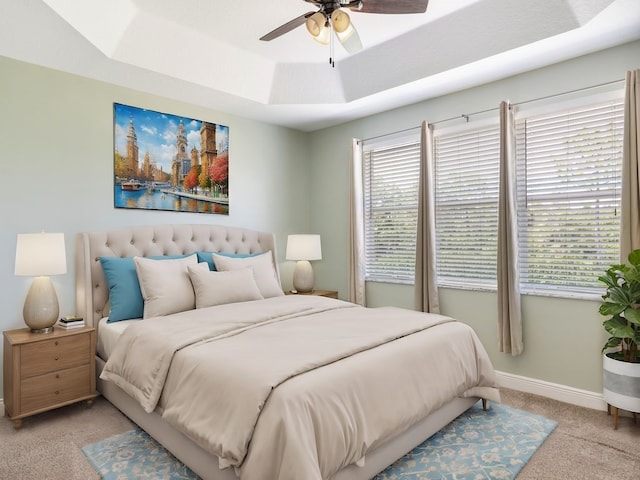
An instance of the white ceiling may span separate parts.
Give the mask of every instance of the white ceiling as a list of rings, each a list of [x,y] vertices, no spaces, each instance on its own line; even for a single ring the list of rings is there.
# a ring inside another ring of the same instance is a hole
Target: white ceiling
[[[310,131],[470,87],[627,42],[640,38],[640,0],[430,0],[426,13],[409,15],[382,15],[353,12],[350,17],[362,40],[364,50],[349,56],[337,41],[334,48],[335,69],[329,65],[330,48],[314,42],[302,26],[268,43],[258,39],[285,22],[316,8],[303,0],[0,0],[0,55],[21,60],[270,123]]]

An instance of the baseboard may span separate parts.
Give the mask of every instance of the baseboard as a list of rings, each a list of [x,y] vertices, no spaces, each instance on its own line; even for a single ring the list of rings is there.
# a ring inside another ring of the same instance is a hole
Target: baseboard
[[[499,371],[497,373],[499,386],[522,392],[530,393],[586,408],[605,411],[607,410],[607,405],[601,393],[584,390],[527,377],[521,376]]]

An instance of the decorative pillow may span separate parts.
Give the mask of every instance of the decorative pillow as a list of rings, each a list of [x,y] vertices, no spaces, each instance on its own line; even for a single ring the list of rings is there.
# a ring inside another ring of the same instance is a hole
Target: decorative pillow
[[[198,262],[206,262],[209,266],[210,271],[217,271],[213,260],[212,252],[200,251],[194,253],[196,253],[198,258]],[[220,252],[214,252],[220,255],[233,258],[244,258],[256,256],[262,253],[250,254],[239,254]]]
[[[197,256],[194,254],[184,258],[158,261],[160,260],[140,257],[133,257],[144,302],[143,318],[148,318],[167,315],[188,310],[195,309],[195,295],[187,269],[188,265],[198,265]],[[206,268],[203,263],[202,268]]]
[[[99,259],[104,272],[109,290],[109,298],[110,308],[107,321],[110,323],[123,320],[143,318],[144,303],[134,262],[132,257],[100,257]],[[154,256],[149,258],[160,260],[184,258],[188,255],[177,255],[173,256]]]
[[[188,271],[195,293],[195,302],[196,308],[201,308],[230,303],[258,300],[263,298],[257,285],[251,268],[246,268],[227,271],[211,271],[192,266],[188,266]]]
[[[283,296],[284,294],[274,267],[272,257],[271,250],[264,253],[247,257],[231,257],[215,253],[212,253],[213,259],[217,271],[226,271],[252,267],[255,280],[261,293],[264,298],[268,298],[278,296]]]
[[[207,263],[210,271],[215,271],[215,267],[211,253],[212,252],[198,251],[194,253],[196,253],[197,257],[199,263]]]

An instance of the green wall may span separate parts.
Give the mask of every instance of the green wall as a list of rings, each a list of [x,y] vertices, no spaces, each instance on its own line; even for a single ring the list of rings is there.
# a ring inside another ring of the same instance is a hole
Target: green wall
[[[623,79],[627,70],[640,68],[640,41],[624,45],[467,90],[421,102],[313,133],[311,140],[313,193],[312,216],[314,230],[322,234],[324,257],[315,269],[322,285],[338,288],[344,298],[347,292],[349,197],[349,157],[352,138],[368,138],[419,126],[423,120],[433,122],[498,107],[500,101],[507,100],[517,103]],[[496,293],[489,292],[440,289],[442,313],[465,321],[475,329],[488,350],[495,367],[501,371],[594,392],[602,392],[600,348],[606,337],[601,327],[602,320],[597,312],[598,299],[565,299],[527,295],[523,297],[522,305],[524,328],[524,354],[518,357],[497,352],[497,318]],[[390,304],[413,309],[413,286],[370,282],[367,286],[368,305],[375,306]]]
[[[277,234],[283,286],[290,289],[293,264],[283,260],[287,234],[308,232],[322,234],[323,260],[314,263],[317,288],[339,289],[341,298],[347,298],[349,165],[351,138],[365,138],[418,126],[423,120],[434,121],[493,108],[503,99],[519,102],[624,78],[627,69],[640,67],[640,42],[636,42],[450,95],[443,96],[308,134],[241,118],[232,115],[0,57],[0,218],[2,225],[0,232],[0,304],[3,308],[0,329],[22,328],[22,307],[31,279],[13,275],[16,234],[46,230],[66,233],[68,273],[53,278],[59,296],[62,314],[74,313],[75,234],[79,232],[107,229],[115,226],[166,223],[217,223],[273,231]],[[164,212],[117,210],[112,207],[113,102],[128,104],[228,125],[230,129],[230,216]],[[469,323],[478,333],[498,370],[594,392],[601,392],[600,346],[604,339],[597,310],[597,299],[586,300],[528,296],[523,297],[525,353],[518,357],[497,353],[496,293],[442,289],[441,296],[442,312]],[[368,284],[369,304],[413,307],[413,287],[390,284]]]
[[[284,287],[291,288],[292,262],[284,262],[286,234],[309,232],[311,208],[307,193],[310,189],[308,146],[310,134],[270,125],[49,69],[0,57],[0,252],[0,306],[0,330],[23,327],[22,308],[32,278],[13,276],[16,234],[45,231],[65,233],[69,273],[51,278],[58,293],[61,314],[75,314],[75,239],[77,232],[105,230],[116,226],[167,223],[219,223],[275,232],[280,247],[278,252]],[[230,129],[230,212],[228,216],[207,214],[113,209],[113,102],[126,104],[227,125]]]

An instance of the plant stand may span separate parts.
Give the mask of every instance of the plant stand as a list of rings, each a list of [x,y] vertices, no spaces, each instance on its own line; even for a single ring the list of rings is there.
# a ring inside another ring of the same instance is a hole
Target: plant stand
[[[619,410],[622,409],[633,413],[635,422],[636,413],[640,413],[640,363],[633,363],[620,361],[612,358],[605,354],[603,357],[603,394],[604,398],[607,403],[607,410],[610,415],[613,411],[614,423],[614,431],[618,426]]]
[[[617,407],[607,404],[607,411],[609,415],[611,415],[613,410],[613,426],[614,430],[617,430],[618,426],[619,410],[621,410]],[[637,423],[637,413],[635,412],[631,412],[633,415],[634,423]]]

